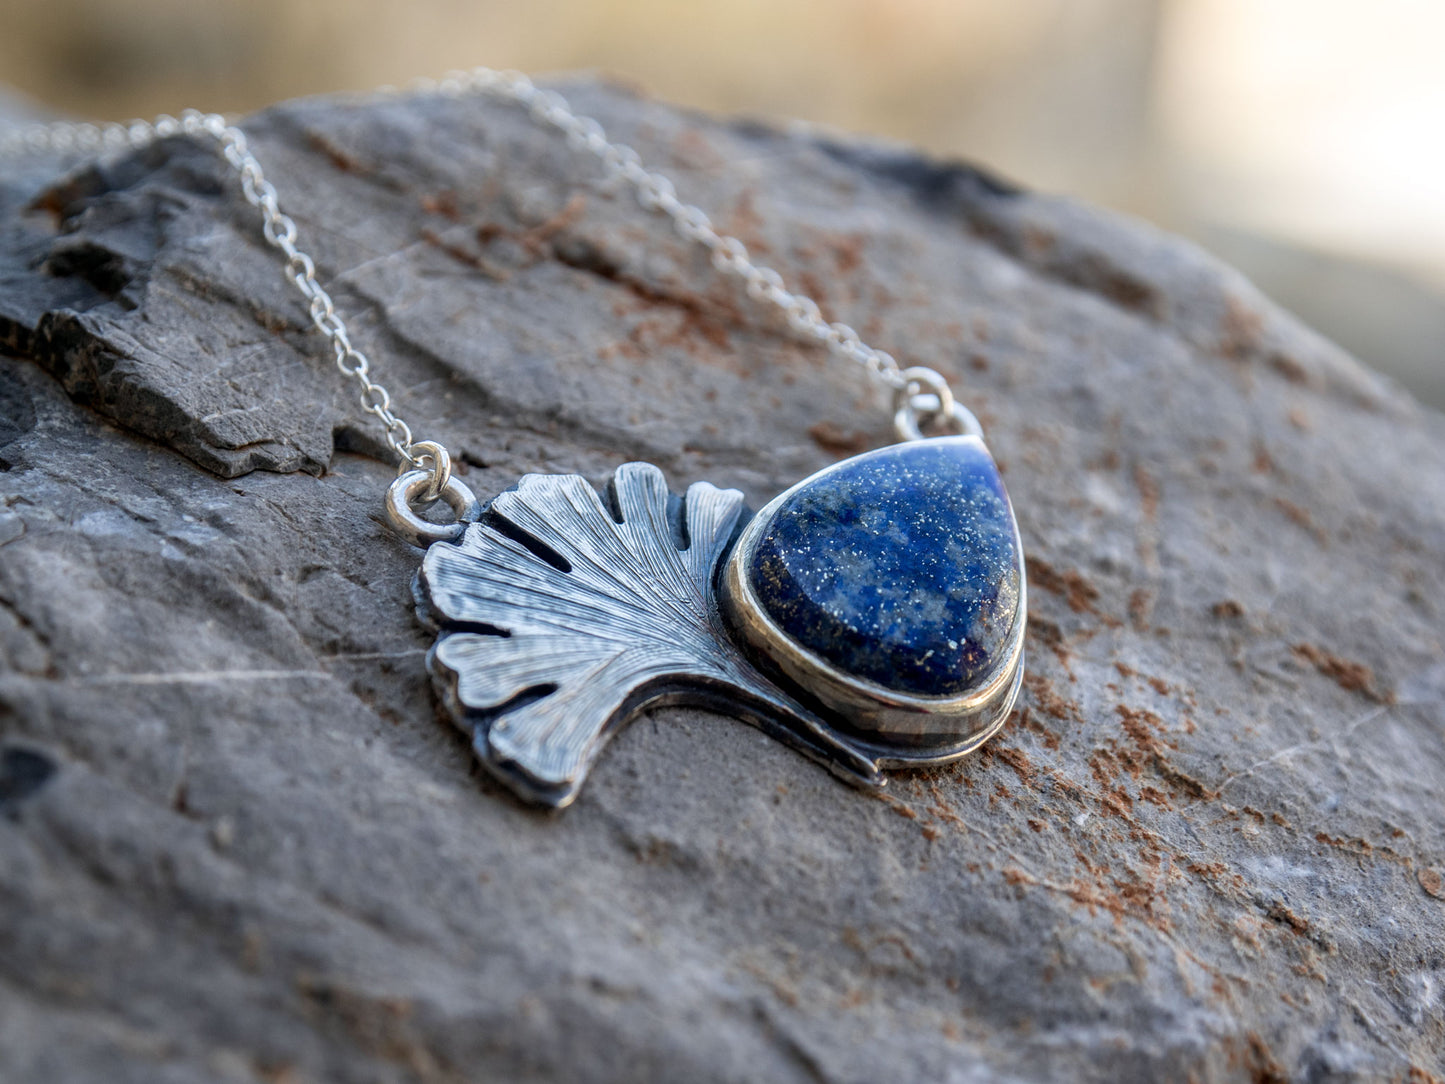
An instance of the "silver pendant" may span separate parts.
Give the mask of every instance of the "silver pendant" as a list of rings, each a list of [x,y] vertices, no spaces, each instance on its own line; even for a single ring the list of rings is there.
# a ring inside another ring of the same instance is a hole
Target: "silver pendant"
[[[464,520],[454,541],[437,541],[428,548],[415,584],[419,615],[439,633],[427,662],[444,708],[491,772],[525,799],[558,808],[572,801],[612,732],[642,711],[669,703],[701,706],[751,722],[862,787],[882,786],[886,769],[946,762],[974,750],[1004,723],[1021,683],[1026,583],[1016,522],[991,457],[977,435],[911,441],[846,460],[796,484],[748,521],[741,493],[698,481],[681,498],[669,493],[661,470],[643,462],[623,465],[602,497],[580,476],[527,475],[477,514],[457,492],[441,491]],[[392,493],[403,506],[428,475],[400,477]]]

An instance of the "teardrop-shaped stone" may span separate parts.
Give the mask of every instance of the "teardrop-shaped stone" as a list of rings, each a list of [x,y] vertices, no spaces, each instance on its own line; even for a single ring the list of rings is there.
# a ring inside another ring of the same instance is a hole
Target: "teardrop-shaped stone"
[[[1019,608],[1022,568],[1013,512],[995,463],[978,438],[956,437],[909,442],[873,451],[842,463],[799,485],[772,511],[745,572],[758,603],[788,637],[846,673],[909,696],[944,697],[963,695],[987,678],[1006,656]]]

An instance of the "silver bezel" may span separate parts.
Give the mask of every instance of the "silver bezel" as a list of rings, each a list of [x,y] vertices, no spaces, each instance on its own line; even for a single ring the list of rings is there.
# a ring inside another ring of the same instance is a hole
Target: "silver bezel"
[[[719,586],[719,606],[730,629],[754,658],[782,675],[846,724],[848,737],[864,744],[881,768],[947,762],[971,753],[996,732],[1007,719],[1021,687],[1027,615],[1026,574],[1016,517],[1009,505],[1020,574],[1018,609],[1003,659],[973,689],[953,697],[926,697],[904,694],[849,674],[795,641],[777,625],[758,600],[746,575],[761,537],[781,505],[796,491],[846,465],[845,460],[804,479],[769,502],[745,527],[728,559]],[[972,435],[931,439],[969,442],[989,454],[981,438]]]

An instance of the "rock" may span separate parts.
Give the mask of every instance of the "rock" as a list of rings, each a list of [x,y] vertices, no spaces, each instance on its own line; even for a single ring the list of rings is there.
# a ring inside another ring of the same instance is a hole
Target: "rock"
[[[1016,191],[973,169],[894,149],[707,119],[585,81],[566,91],[769,263],[902,362],[939,369],[981,417],[1017,511],[1030,576],[1029,674],[1015,720],[980,753],[950,768],[896,776],[882,799],[856,791],[753,729],[698,710],[658,709],[617,737],[570,812],[540,816],[476,771],[464,741],[435,717],[409,588],[420,557],[382,526],[379,495],[393,473],[212,147],[180,138],[102,159],[8,163],[0,199],[0,450],[0,1076],[9,1081],[350,1080],[817,1081],[1433,1079],[1444,1059],[1445,677],[1439,575],[1445,564],[1445,424],[1266,301],[1236,274],[1174,238],[1070,201]],[[503,105],[407,97],[289,102],[246,121],[246,130],[361,345],[417,434],[446,442],[476,492],[491,497],[528,471],[577,472],[600,484],[621,461],[651,459],[679,491],[697,478],[744,490],[754,507],[837,457],[887,442],[887,402],[864,377],[804,346],[548,134]]]

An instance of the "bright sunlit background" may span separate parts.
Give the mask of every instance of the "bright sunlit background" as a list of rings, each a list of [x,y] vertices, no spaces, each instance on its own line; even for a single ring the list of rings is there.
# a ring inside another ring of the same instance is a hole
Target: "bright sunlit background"
[[[939,154],[972,158],[1024,183],[1139,214],[1194,238],[1238,266],[1288,308],[1438,406],[1445,404],[1445,2],[1431,0],[678,0],[0,0],[0,74],[16,88],[54,107],[93,117],[121,118],[189,107],[247,110],[284,97],[337,89],[360,89],[479,63],[541,72],[595,68],[665,98],[725,113],[810,120],[907,141]]]

